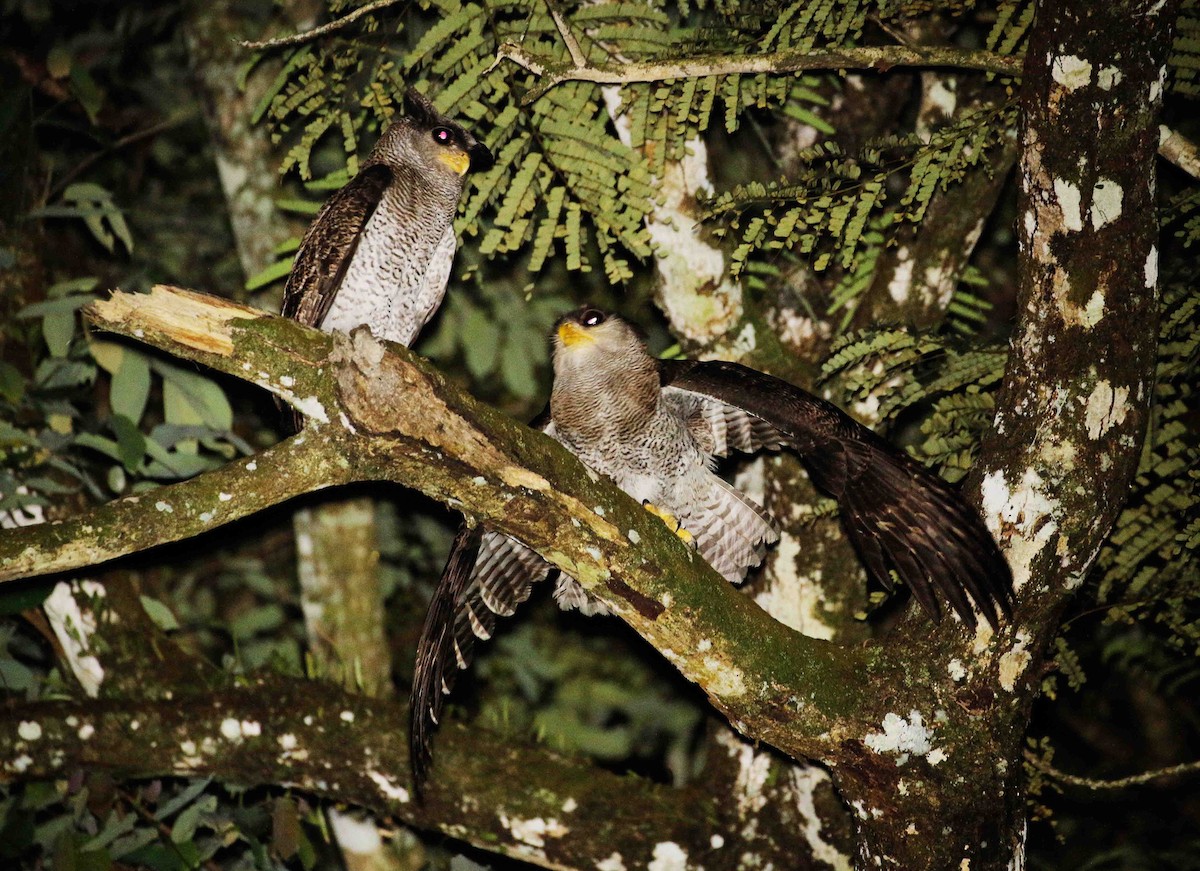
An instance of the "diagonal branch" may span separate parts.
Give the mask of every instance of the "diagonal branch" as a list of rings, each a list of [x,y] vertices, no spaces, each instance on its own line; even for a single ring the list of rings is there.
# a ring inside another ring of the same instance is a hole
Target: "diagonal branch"
[[[310,414],[309,427],[291,443],[309,448],[314,463],[341,466],[340,479],[392,481],[410,486],[530,545],[553,564],[574,576],[660,651],[746,733],[791,755],[819,756],[836,743],[865,700],[860,688],[872,673],[868,648],[842,648],[797,634],[771,619],[623,492],[592,473],[556,443],[469,397],[404,347],[379,343],[363,328],[351,336],[327,334],[218,299],[160,286],[148,296],[121,293],[86,310],[92,323],[271,389]],[[108,529],[135,526],[155,517],[155,503],[123,500],[61,525],[60,535],[81,534],[102,515]],[[171,516],[195,530],[208,509],[202,502],[173,505]],[[59,568],[86,565],[92,554],[42,554]],[[0,538],[0,561],[21,554],[22,540]],[[198,492],[213,493],[211,473],[189,482]],[[291,470],[276,467],[275,476],[287,480]]]

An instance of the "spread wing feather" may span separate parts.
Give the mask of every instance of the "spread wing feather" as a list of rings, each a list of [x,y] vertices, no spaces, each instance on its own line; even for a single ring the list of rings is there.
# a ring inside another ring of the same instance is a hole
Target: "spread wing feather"
[[[770,516],[738,490],[714,475],[708,478],[709,492],[695,494],[694,509],[678,517],[682,526],[693,535],[700,554],[721,574],[732,583],[739,584],[743,581],[747,570],[760,562],[767,546],[779,538]]]
[[[426,616],[418,643],[410,709],[410,756],[415,784],[419,792],[426,778],[431,758],[431,739],[445,706],[445,697],[453,688],[458,671],[468,668],[473,658],[475,640],[490,640],[498,616],[509,616],[529,597],[533,584],[546,578],[552,568],[534,552],[504,534],[463,526],[454,540],[449,557]]]
[[[999,614],[1010,615],[1013,602],[1011,570],[979,515],[947,482],[827,402],[787,382],[729,362],[664,361],[661,378],[669,393],[693,395],[699,408],[714,402],[735,410],[720,417],[710,410],[703,412],[715,443],[723,424],[725,431],[747,432],[738,413],[762,420],[769,429],[749,428],[750,436],[725,438],[734,449],[772,447],[771,428],[782,442],[799,454],[816,486],[838,499],[845,528],[871,576],[890,589],[889,569],[893,569],[935,620],[942,613],[934,590],[946,598],[966,624],[976,624],[976,608],[994,628]]]

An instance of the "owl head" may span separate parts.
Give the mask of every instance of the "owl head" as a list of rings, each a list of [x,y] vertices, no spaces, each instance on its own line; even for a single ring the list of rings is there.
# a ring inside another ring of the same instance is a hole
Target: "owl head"
[[[405,114],[390,125],[381,137],[372,152],[371,159],[394,165],[415,166],[436,176],[448,176],[459,180],[469,172],[488,170],[494,163],[492,152],[459,124],[438,112],[428,98],[413,89],[409,89],[405,96]]]

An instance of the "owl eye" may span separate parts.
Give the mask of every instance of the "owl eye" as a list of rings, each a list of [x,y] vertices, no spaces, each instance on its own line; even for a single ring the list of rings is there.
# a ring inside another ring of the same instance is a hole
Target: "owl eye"
[[[449,128],[441,127],[433,128],[432,134],[433,140],[440,145],[448,145],[452,143],[454,138],[453,133]]]
[[[593,327],[605,322],[606,318],[605,313],[596,309],[588,309],[581,314],[580,319],[581,324],[588,327]]]

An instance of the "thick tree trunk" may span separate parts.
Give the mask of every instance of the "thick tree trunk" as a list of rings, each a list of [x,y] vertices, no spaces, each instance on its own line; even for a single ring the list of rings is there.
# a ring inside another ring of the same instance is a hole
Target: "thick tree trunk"
[[[971,650],[922,641],[922,628],[909,619],[889,641],[926,648],[933,679],[944,667],[962,675],[963,687],[932,719],[917,721],[900,713],[860,761],[851,755],[833,769],[836,784],[858,817],[860,868],[997,869],[1023,866],[1025,824],[1020,743],[1040,681],[1039,664],[1070,591],[1081,582],[1129,489],[1144,435],[1156,354],[1157,228],[1154,195],[1156,128],[1174,5],[1140,0],[1102,4],[1071,0],[1040,6],[1023,77],[1020,183],[1020,322],[998,407],[996,432],[985,444],[980,473],[984,512],[1013,566],[1019,606],[1014,620],[984,660]],[[880,747],[899,749],[926,735],[957,736],[943,759],[884,760]]]

